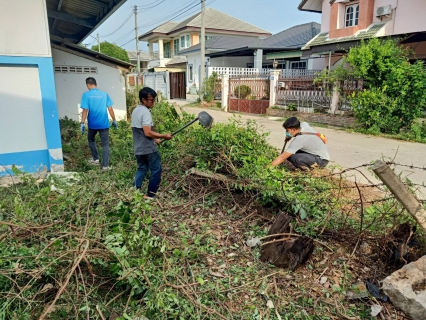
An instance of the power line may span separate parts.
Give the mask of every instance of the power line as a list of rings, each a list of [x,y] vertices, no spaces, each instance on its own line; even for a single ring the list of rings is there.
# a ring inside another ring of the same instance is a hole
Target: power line
[[[165,20],[170,20],[170,16],[171,17],[182,10],[186,9],[188,7],[196,2],[197,1],[192,0],[176,8],[174,11],[170,12],[163,16],[157,18],[148,23],[150,24],[148,25],[153,25],[158,24]],[[132,29],[124,35],[119,38],[115,41],[116,43],[122,41],[130,35],[134,30],[135,29]],[[147,25],[143,25],[139,27],[139,30],[146,26],[149,26]]]
[[[198,6],[198,0],[191,2],[191,4],[197,3],[196,4],[180,13],[174,16],[174,17],[170,19],[168,20],[172,20],[177,17],[180,16],[185,13],[189,11],[195,7],[196,6]],[[156,23],[151,23],[144,25],[141,26],[137,29],[141,29],[143,27],[149,26],[153,24],[157,24],[159,22],[154,22]],[[134,38],[129,41],[119,46],[122,47],[131,42],[132,41],[133,41],[137,38]],[[189,5],[184,8],[184,9],[188,7]],[[182,8],[181,10],[183,10]],[[166,19],[168,19],[167,17]],[[163,18],[162,20],[164,20]]]
[[[188,14],[184,15],[184,17],[185,17],[198,11],[199,10],[191,10],[194,8],[198,6],[199,4],[199,0],[191,1],[191,4],[188,5],[181,9],[179,14],[179,11],[174,13],[175,14],[177,14],[171,18],[164,18],[159,21],[161,21],[166,19],[171,20],[172,20],[186,13]],[[139,26],[138,29],[149,26],[154,25],[159,23],[157,22],[152,22],[154,23],[149,23],[145,25]],[[119,45],[119,47],[122,47],[135,40],[137,38],[134,38],[130,40],[123,44]],[[205,5],[209,5],[217,1],[218,0],[214,0]],[[168,17],[173,14],[169,14]],[[192,6],[190,5],[195,4]]]
[[[185,6],[177,12],[176,11],[169,14],[165,16],[164,17],[148,23],[139,27],[140,28],[146,27],[158,24],[166,20],[172,20],[186,12],[190,10],[199,5],[199,1],[197,0],[193,1],[192,0],[190,4]],[[178,14],[177,13],[183,10],[186,9],[188,9]]]
[[[138,5],[137,8],[143,8],[148,7],[155,4],[159,2],[159,1],[163,2],[166,0],[157,0],[153,2],[148,4],[142,5]]]
[[[150,6],[146,5],[146,7],[141,7],[140,9],[142,10],[138,10],[139,14],[141,12],[145,12],[151,9],[156,7],[162,3],[166,1],[164,0],[157,0],[156,2],[152,3],[154,5]],[[159,1],[161,2],[158,2]]]
[[[133,14],[133,11],[132,11],[121,25],[114,31],[107,35],[101,35],[101,37],[106,38],[104,37],[108,37],[114,34],[118,31],[129,21]]]

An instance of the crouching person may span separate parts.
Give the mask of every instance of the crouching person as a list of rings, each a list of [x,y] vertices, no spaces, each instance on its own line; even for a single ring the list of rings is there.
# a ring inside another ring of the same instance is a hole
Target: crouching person
[[[328,164],[330,157],[325,144],[326,141],[324,136],[318,133],[305,122],[301,123],[296,117],[290,117],[284,122],[283,126],[286,131],[287,140],[293,139],[287,149],[272,162],[272,166],[278,166],[287,160],[295,167],[304,170],[310,170],[316,167],[323,168]]]
[[[158,189],[161,181],[162,168],[161,165],[161,158],[158,150],[157,145],[161,143],[160,139],[171,140],[173,135],[169,134],[162,134],[158,133],[153,130],[153,121],[150,109],[154,107],[154,104],[156,93],[153,89],[146,87],[139,91],[140,104],[132,111],[131,122],[134,146],[134,151],[138,167],[133,185],[136,189],[140,190],[143,182],[148,171],[150,171],[150,176],[147,193],[146,192],[145,198],[155,198]]]

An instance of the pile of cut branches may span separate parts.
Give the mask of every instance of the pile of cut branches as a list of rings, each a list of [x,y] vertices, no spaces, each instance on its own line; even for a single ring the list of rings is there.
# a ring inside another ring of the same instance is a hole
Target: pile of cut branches
[[[75,183],[71,185],[51,178],[41,183],[25,176],[23,183],[2,190],[0,196],[0,319],[57,319],[62,318],[111,319],[132,319],[145,316],[149,319],[280,319],[353,319],[367,317],[369,303],[347,303],[344,293],[357,278],[382,279],[384,266],[367,256],[357,254],[359,244],[366,242],[372,247],[387,235],[402,218],[394,214],[400,207],[392,200],[370,204],[371,212],[363,212],[364,226],[371,226],[359,233],[359,197],[358,189],[336,179],[327,172],[319,171],[309,175],[266,168],[276,151],[267,144],[264,136],[257,133],[257,126],[253,121],[245,125],[235,118],[228,124],[215,125],[209,132],[197,125],[161,146],[164,174],[159,196],[155,202],[144,201],[143,195],[130,189],[136,166],[133,156],[131,134],[127,123],[122,122],[118,131],[111,131],[112,171],[103,172],[86,164],[89,153],[87,142],[78,132],[78,124],[68,120],[62,121],[63,141],[67,170],[78,172]],[[311,237],[324,244],[315,246],[312,256],[296,270],[279,269],[260,261],[261,248],[246,246],[247,239],[266,237],[273,219],[283,211],[294,216],[289,227],[293,233]],[[153,113],[159,132],[171,132],[194,117],[186,113],[182,120],[166,102],[154,107]],[[388,304],[386,312],[397,317],[401,315]],[[207,173],[207,177],[191,174],[191,168]],[[328,277],[327,283],[319,283],[319,277]],[[209,175],[221,176],[227,179],[210,179]]]

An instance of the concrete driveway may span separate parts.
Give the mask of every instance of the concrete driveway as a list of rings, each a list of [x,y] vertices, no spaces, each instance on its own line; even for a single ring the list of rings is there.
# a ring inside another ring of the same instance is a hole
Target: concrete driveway
[[[394,162],[421,167],[426,166],[426,144],[414,143],[397,140],[354,133],[349,133],[344,131],[317,127],[316,129],[327,136],[328,140],[327,146],[331,157],[330,165],[336,165],[341,167],[342,169],[351,168],[383,158],[387,160],[395,158]],[[268,139],[269,143],[281,151],[284,140],[284,131],[281,121],[272,120],[268,117],[242,114],[238,114],[237,117],[241,117],[242,120],[255,119],[264,132],[270,132]],[[408,177],[413,183],[420,184],[426,183],[426,170],[417,169],[413,169],[397,166],[396,172],[401,173],[402,177]],[[192,107],[184,107],[184,110],[190,113],[198,114],[200,111],[205,110],[214,117],[215,122],[227,122],[229,118],[235,116],[231,113],[227,113],[217,109],[208,109]],[[348,179],[362,183],[369,183],[364,176],[360,173],[356,171],[351,171],[345,175]],[[373,182],[378,182],[367,168],[361,168],[360,171],[368,177]],[[426,188],[421,188],[421,193],[425,194]],[[185,105],[184,101],[179,101],[178,105]]]

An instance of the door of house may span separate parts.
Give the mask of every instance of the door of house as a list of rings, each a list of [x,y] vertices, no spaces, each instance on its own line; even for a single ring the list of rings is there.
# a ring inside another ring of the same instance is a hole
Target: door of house
[[[186,99],[186,73],[184,72],[178,72],[176,73],[170,73],[170,98],[173,99]]]

